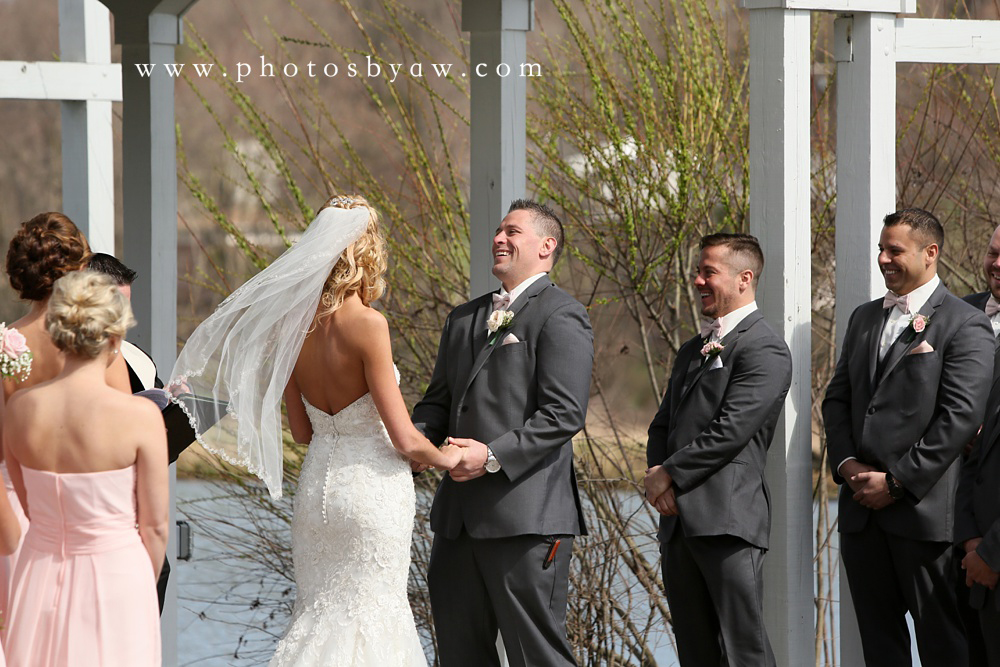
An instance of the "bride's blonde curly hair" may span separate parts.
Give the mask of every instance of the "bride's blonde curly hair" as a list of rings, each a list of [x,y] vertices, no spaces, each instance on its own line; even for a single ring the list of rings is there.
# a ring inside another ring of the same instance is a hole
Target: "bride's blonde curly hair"
[[[316,323],[331,315],[342,306],[346,298],[357,292],[366,306],[382,297],[386,286],[384,275],[387,268],[386,245],[380,224],[380,216],[363,197],[356,195],[331,197],[319,210],[331,207],[346,209],[365,208],[369,211],[368,225],[360,238],[347,247],[327,278],[316,317]]]

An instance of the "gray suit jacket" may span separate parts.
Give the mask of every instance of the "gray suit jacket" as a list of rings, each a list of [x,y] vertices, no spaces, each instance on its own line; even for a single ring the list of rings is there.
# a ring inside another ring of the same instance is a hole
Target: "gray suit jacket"
[[[492,293],[457,307],[446,319],[433,376],[424,397],[413,409],[412,421],[433,443],[441,443],[449,436],[476,439],[488,445],[501,464],[501,471],[458,484],[446,475],[436,493],[431,513],[431,529],[451,540],[458,537],[463,527],[473,538],[494,538],[521,535],[586,534],[573,463],[572,437],[584,427],[593,361],[593,334],[585,307],[543,276],[530,286],[509,308],[516,314],[510,327],[490,346],[487,321],[492,311]],[[502,344],[510,333],[520,342]]]
[[[997,444],[1000,434],[1000,346],[998,346],[994,362],[993,384],[987,402],[983,428],[973,447],[972,452],[962,465],[960,480],[956,499],[955,542],[959,545],[970,539],[982,536],[983,540],[976,551],[994,571],[1000,571],[1000,479],[1000,448]],[[989,291],[968,296],[963,299],[978,309],[983,310],[990,295]],[[986,589],[976,584],[970,594],[970,602],[977,607],[981,607],[986,597]],[[996,601],[1000,604],[1000,596],[995,596]]]
[[[981,424],[992,377],[992,361],[996,343],[986,314],[951,294],[942,282],[919,312],[929,317],[927,328],[919,334],[907,327],[887,354],[880,379],[877,375],[879,341],[885,317],[881,298],[861,305],[851,314],[840,359],[822,405],[827,437],[828,457],[836,483],[842,484],[839,505],[839,531],[860,532],[872,516],[886,533],[917,540],[952,541],[953,535],[954,502],[960,468],[956,460]],[[876,512],[853,500],[853,492],[836,471],[839,465],[850,457],[894,475],[907,490],[904,498]],[[928,353],[909,354],[925,342],[933,349]]]
[[[962,297],[962,300],[971,305],[978,310],[984,311],[987,302],[991,293],[988,291],[972,294]],[[994,358],[994,381],[1000,372],[1000,344],[998,344],[995,351]]]
[[[704,342],[698,335],[685,343],[679,350],[663,401],[648,430],[647,465],[664,465],[674,480],[679,517],[661,517],[658,538],[668,542],[679,519],[686,536],[734,535],[764,550],[768,547],[770,524],[770,499],[764,476],[767,453],[791,378],[791,357],[785,342],[768,325],[759,311],[754,311],[722,339],[721,368],[715,368],[699,354]]]

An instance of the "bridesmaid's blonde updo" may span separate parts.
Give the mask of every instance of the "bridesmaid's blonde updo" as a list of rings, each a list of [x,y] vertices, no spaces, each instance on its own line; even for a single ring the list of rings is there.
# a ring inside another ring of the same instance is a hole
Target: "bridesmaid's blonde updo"
[[[385,240],[381,230],[379,215],[362,196],[336,196],[327,201],[320,210],[331,207],[346,209],[365,208],[369,213],[368,227],[359,239],[347,247],[327,278],[316,317],[317,321],[329,316],[343,305],[345,299],[354,293],[358,293],[363,303],[367,306],[381,297],[385,290],[384,274],[387,268]]]
[[[46,315],[46,328],[54,344],[61,350],[69,354],[94,359],[105,350],[112,336],[123,338],[129,327],[135,324],[129,301],[119,290],[111,278],[90,270],[83,270],[66,274],[54,283]]]

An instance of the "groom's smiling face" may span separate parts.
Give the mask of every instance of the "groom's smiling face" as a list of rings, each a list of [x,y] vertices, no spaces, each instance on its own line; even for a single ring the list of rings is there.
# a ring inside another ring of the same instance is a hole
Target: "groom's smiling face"
[[[533,213],[526,210],[516,210],[509,213],[502,221],[494,236],[492,245],[493,265],[492,272],[509,291],[531,276],[551,269],[551,259],[556,241],[551,237],[540,236],[533,221]]]

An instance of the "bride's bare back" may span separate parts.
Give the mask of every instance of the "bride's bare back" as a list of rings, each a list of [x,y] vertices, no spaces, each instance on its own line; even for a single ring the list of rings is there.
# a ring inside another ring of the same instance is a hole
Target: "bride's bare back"
[[[318,323],[305,339],[285,392],[285,398],[290,428],[297,443],[309,443],[312,437],[312,428],[302,400],[303,396],[313,406],[329,414],[336,414],[369,392],[395,448],[412,460],[450,470],[461,460],[461,453],[451,446],[438,450],[413,425],[399,389],[394,367],[388,325],[384,315],[364,304],[356,293],[345,299],[343,305],[331,315]]]
[[[379,326],[380,313],[364,305],[356,295],[345,300],[342,307],[316,325],[306,338],[293,371],[293,377],[301,394],[315,407],[330,414],[335,414],[369,392],[362,352],[366,342],[371,340],[373,329]]]

